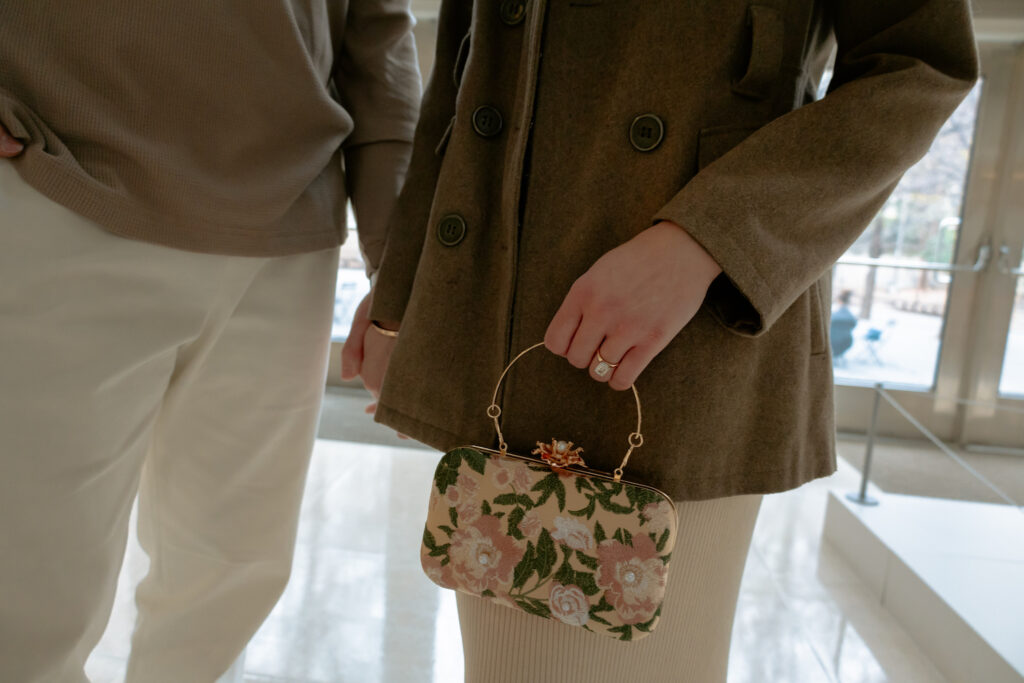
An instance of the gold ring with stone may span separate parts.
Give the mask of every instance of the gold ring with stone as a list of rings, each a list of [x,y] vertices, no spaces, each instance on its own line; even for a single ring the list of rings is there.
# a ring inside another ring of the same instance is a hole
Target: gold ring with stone
[[[610,375],[619,365],[619,363],[613,363],[603,358],[598,350],[595,355],[596,363],[594,366],[593,371],[598,377],[604,378]]]

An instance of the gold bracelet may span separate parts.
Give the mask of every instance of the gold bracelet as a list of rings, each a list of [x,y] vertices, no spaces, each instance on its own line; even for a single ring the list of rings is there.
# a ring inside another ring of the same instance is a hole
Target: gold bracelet
[[[370,320],[371,327],[378,332],[383,335],[390,338],[396,338],[399,336],[399,332],[394,330],[390,330],[385,328],[379,324],[376,320]]]

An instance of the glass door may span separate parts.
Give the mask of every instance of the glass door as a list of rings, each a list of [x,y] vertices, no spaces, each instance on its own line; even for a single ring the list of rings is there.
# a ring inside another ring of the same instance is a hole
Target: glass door
[[[868,424],[874,383],[883,383],[917,419],[947,442],[1021,448],[1024,442],[1024,313],[1019,313],[1024,285],[1018,284],[1019,258],[1024,241],[1024,141],[1018,122],[1024,121],[1024,48],[1019,44],[981,45],[983,79],[941,130],[929,153],[905,175],[894,194],[834,270],[832,335],[839,431],[863,432]],[[881,416],[880,433],[915,438],[916,430],[897,414]]]

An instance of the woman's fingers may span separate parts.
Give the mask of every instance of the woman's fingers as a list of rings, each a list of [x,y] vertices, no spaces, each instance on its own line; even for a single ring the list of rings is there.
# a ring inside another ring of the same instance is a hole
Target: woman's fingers
[[[565,357],[568,352],[581,319],[581,311],[576,297],[571,290],[549,325],[544,340],[546,348],[554,354]]]
[[[623,358],[632,346],[632,341],[620,335],[606,337],[593,356],[590,365],[590,374],[592,378],[600,382],[608,382],[613,376]]]
[[[656,354],[635,346],[624,356],[612,375],[608,383],[612,389],[622,391],[630,388],[637,380]]]
[[[576,330],[570,347],[565,357],[575,368],[584,369],[591,365],[592,360],[605,337],[606,330],[604,325],[597,320],[595,316],[585,314]]]
[[[353,380],[361,373],[364,354],[364,339],[370,324],[368,317],[372,296],[372,290],[364,298],[357,307],[348,336],[342,350],[342,365],[341,376],[343,380]]]
[[[0,126],[0,157],[7,158],[16,156],[23,151],[24,145],[19,141],[10,135],[6,129]]]

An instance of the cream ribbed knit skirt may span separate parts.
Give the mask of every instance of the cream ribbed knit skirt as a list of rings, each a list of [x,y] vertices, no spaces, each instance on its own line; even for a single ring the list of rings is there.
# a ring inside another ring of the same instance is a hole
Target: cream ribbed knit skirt
[[[478,598],[458,593],[457,599],[465,656],[465,683],[623,683],[635,681],[645,683],[716,683],[725,682],[734,613],[745,562],[762,496],[750,495],[703,501],[678,503],[679,529],[660,623],[652,634],[636,643],[623,643],[551,620],[542,619]]]

